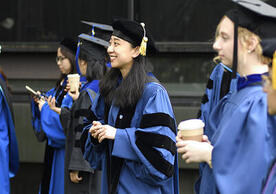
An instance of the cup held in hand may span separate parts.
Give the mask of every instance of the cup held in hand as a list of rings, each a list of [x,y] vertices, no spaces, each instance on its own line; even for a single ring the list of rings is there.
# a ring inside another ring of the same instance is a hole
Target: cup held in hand
[[[181,134],[181,138],[184,140],[191,140],[200,141],[201,143],[203,134],[203,129],[205,125],[203,121],[199,119],[188,119],[190,120],[186,120],[179,123],[178,128]]]
[[[68,80],[70,87],[70,92],[74,93],[75,92],[79,89],[80,77],[80,75],[78,74],[69,74],[68,76]]]

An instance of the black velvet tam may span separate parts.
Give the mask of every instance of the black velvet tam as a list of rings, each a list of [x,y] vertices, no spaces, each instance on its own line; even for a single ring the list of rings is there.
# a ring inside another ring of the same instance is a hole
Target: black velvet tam
[[[141,43],[144,36],[144,32],[143,28],[141,24],[135,21],[124,19],[114,19],[114,22],[112,23],[113,31],[113,35],[118,37],[130,43],[134,46],[140,46]],[[149,54],[153,54],[157,53],[157,49],[156,49],[153,37],[152,37],[148,28],[146,24],[145,26],[145,30],[146,32],[145,36],[148,38],[147,47],[147,53]]]

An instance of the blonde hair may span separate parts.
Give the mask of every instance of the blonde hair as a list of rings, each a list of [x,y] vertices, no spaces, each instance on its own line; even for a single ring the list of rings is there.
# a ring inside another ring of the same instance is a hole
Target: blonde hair
[[[246,48],[250,42],[250,40],[253,36],[254,37],[257,39],[258,43],[255,49],[255,51],[258,57],[263,64],[267,64],[271,63],[271,59],[267,57],[263,56],[263,51],[262,47],[260,43],[261,42],[261,38],[259,36],[243,27],[238,27],[238,37],[241,44],[244,48]],[[223,16],[218,25],[216,29],[215,37],[215,41],[216,40],[218,36],[221,23],[224,18],[228,16]],[[218,56],[217,56],[213,58],[213,61],[216,63],[220,61],[220,57]]]

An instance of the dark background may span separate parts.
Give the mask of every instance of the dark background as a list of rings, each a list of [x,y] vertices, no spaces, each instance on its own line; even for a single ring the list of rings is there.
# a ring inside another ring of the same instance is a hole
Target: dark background
[[[58,41],[65,36],[75,37],[85,29],[85,25],[78,22],[81,20],[95,21],[101,23],[111,23],[114,16],[119,17],[129,17],[128,3],[131,1],[125,0],[118,0],[114,1],[108,0],[80,0],[76,1],[72,0],[9,0],[1,4],[0,13],[0,20],[4,20],[7,16],[14,20],[15,24],[13,28],[9,30],[2,27],[0,32],[1,36],[0,41],[24,42],[28,41],[37,42]],[[184,42],[196,41],[197,42],[208,41],[212,39],[216,25],[224,12],[232,6],[229,0],[174,0],[170,1],[166,0],[135,0],[132,17],[138,21],[143,21],[151,30],[157,42],[173,42],[177,41]]]

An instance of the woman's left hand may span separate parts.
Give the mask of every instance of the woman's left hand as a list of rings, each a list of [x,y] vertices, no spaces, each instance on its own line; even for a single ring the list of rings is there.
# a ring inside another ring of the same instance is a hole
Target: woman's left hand
[[[115,137],[117,129],[109,125],[102,125],[100,129],[98,129],[98,140],[100,143],[105,139],[115,139]]]
[[[78,98],[80,94],[78,89],[77,91],[76,89],[76,92],[72,93],[69,89],[68,93],[70,97],[71,96],[74,101],[76,101]]]
[[[55,111],[56,113],[60,114],[61,110],[59,107],[56,107],[56,102],[55,97],[49,96],[47,99],[48,106],[49,106],[51,110]]]
[[[55,103],[56,105],[55,97],[49,96],[47,100],[47,102],[51,110],[54,110],[56,107]]]
[[[36,101],[38,104],[39,110],[40,112],[42,108],[45,103],[45,99],[44,101],[42,98]]]
[[[206,142],[200,142],[189,140],[185,140],[177,139],[177,145],[176,143],[178,153],[181,153],[182,155],[182,159],[187,163],[198,162],[196,163],[202,162],[206,162],[208,163],[211,158],[213,146],[210,144]]]

